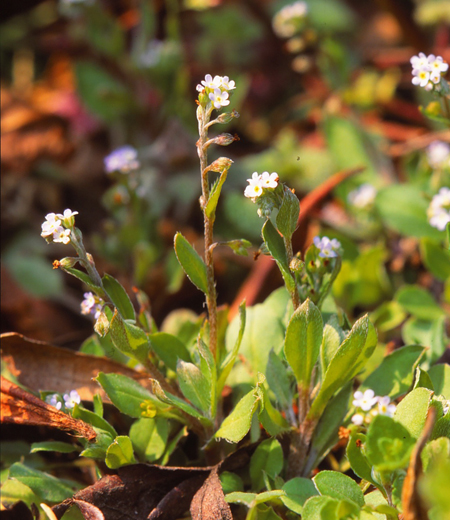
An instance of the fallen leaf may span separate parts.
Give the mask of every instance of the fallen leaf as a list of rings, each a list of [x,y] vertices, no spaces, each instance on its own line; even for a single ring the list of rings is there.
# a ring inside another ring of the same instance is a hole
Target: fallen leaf
[[[20,383],[34,391],[49,390],[60,393],[64,393],[70,390],[76,390],[83,401],[92,401],[94,393],[99,393],[104,401],[109,402],[108,398],[101,388],[93,379],[101,372],[122,374],[134,379],[146,388],[151,389],[148,373],[141,373],[104,357],[93,356],[54,346],[44,342],[32,340],[17,333],[7,333],[1,335],[1,348],[2,358],[11,374],[15,376]]]
[[[190,509],[191,515],[193,520],[232,520],[232,515],[230,507],[225,500],[223,490],[218,475],[218,468],[215,467],[200,489],[196,493],[191,503]]]
[[[87,502],[80,500],[74,500],[73,503],[78,507],[80,511],[83,515],[85,520],[105,520],[103,513],[95,506]]]
[[[52,406],[7,380],[2,375],[1,380],[1,423],[7,423],[54,427],[65,431],[72,432],[79,436],[86,438],[91,442],[96,439],[96,434],[93,428],[83,421],[76,419]]]
[[[26,504],[22,501],[18,501],[11,506],[6,509],[1,509],[1,516],[2,520],[37,520],[37,517],[34,516],[32,512]]]

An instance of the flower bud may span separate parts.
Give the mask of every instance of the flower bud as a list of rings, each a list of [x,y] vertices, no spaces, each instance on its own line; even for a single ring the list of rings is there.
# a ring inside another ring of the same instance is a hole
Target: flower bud
[[[157,409],[155,405],[149,400],[146,400],[140,404],[140,408],[142,409],[141,414],[142,417],[151,418],[155,417],[157,413]]]
[[[78,261],[78,258],[69,257],[65,257],[59,261],[59,263],[58,267],[65,268],[71,268],[75,266]]]
[[[228,170],[233,162],[231,159],[225,157],[221,157],[211,163],[211,164],[208,169],[214,172],[221,173],[225,170]]]
[[[225,113],[221,114],[217,117],[216,122],[219,123],[224,124],[230,122],[233,118],[237,118],[240,116],[238,112],[235,110],[234,110],[230,113]]]
[[[291,261],[289,267],[292,272],[300,274],[302,273],[304,266],[304,262],[300,259],[296,257],[294,257]]]
[[[106,315],[103,311],[101,311],[94,325],[94,329],[97,334],[102,337],[106,336],[109,330],[110,324],[109,320]]]
[[[223,133],[225,134],[221,134],[214,139],[214,143],[223,146],[227,146],[234,142],[236,139],[237,141],[236,137],[228,133]]]
[[[200,93],[199,92],[198,100],[200,104],[199,107],[203,109],[209,102],[210,101],[208,95],[205,90]],[[199,116],[201,113],[200,114],[197,108],[197,119],[199,119]]]

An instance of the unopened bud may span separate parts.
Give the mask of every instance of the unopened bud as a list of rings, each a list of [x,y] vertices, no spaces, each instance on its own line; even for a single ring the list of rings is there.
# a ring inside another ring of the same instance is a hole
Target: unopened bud
[[[225,170],[228,170],[233,162],[231,159],[225,157],[221,157],[211,163],[211,164],[208,169],[210,171],[221,173]]]
[[[78,258],[69,257],[65,257],[59,261],[59,263],[58,267],[65,268],[71,268],[76,265],[77,261],[78,263]],[[54,264],[54,266],[57,261],[55,261]]]
[[[294,257],[291,261],[289,267],[292,272],[299,273],[299,275],[302,271],[304,267],[304,262],[298,258],[296,257]]]
[[[227,146],[234,142],[236,140],[235,136],[232,135],[228,133],[223,133],[225,134],[221,134],[214,139],[214,143],[223,146]]]
[[[197,108],[197,118],[203,114],[203,109],[208,103],[210,101],[208,95],[207,95],[205,90],[203,90],[203,91],[199,93],[198,100],[200,104],[199,103],[199,107],[200,109],[201,107],[202,111],[200,114]]]
[[[223,113],[218,116],[216,120],[217,124],[218,123],[224,124],[230,122],[233,118],[237,118],[239,117],[239,113],[235,110],[234,110],[230,113]]]
[[[94,329],[97,334],[102,337],[106,336],[109,330],[110,324],[109,320],[106,315],[103,311],[101,311],[94,325]]]

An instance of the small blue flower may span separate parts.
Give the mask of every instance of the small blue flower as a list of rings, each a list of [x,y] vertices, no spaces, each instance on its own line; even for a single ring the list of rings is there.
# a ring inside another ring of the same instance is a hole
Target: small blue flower
[[[111,173],[117,171],[123,173],[127,173],[140,167],[140,163],[137,159],[137,150],[131,146],[127,145],[117,149],[110,154],[104,158],[105,169],[107,173]]]
[[[321,238],[316,236],[313,241],[315,246],[320,250],[319,257],[326,258],[333,258],[338,256],[338,252],[341,245],[339,241],[335,239],[330,240],[329,238],[325,236]]]

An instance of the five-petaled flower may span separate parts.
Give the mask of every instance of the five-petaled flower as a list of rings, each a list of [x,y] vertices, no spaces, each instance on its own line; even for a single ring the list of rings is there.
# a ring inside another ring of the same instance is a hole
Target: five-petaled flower
[[[254,199],[258,197],[263,193],[263,189],[260,175],[256,172],[254,172],[251,179],[247,179],[249,185],[245,188],[244,195],[245,197]]]
[[[356,391],[354,394],[354,399],[352,403],[355,407],[360,408],[364,411],[369,411],[377,402],[377,398],[374,391],[372,389],[368,389],[363,393],[360,391]]]
[[[450,221],[450,188],[443,187],[433,198],[427,210],[427,213],[429,220],[430,225],[440,230],[444,230]]]
[[[441,81],[441,77],[448,69],[448,65],[441,56],[435,56],[433,53],[427,56],[423,53],[419,53],[417,56],[413,56],[410,60],[412,67],[412,83],[421,87],[428,91],[435,89],[440,90],[439,85]]]
[[[389,396],[376,396],[374,391],[371,389],[367,389],[364,393],[360,391],[356,391],[354,394],[354,399],[352,403],[357,409],[357,413],[352,416],[351,421],[354,425],[360,426],[369,424],[376,415],[383,415],[393,417],[396,409],[396,405],[390,401]]]
[[[46,215],[44,223],[41,226],[42,231],[41,234],[42,237],[48,237],[52,235],[61,225],[61,221],[58,216],[54,213],[50,213]]]
[[[63,395],[65,407],[68,409],[70,409],[74,408],[75,404],[80,404],[81,400],[80,396],[76,390],[71,390],[67,395],[67,393]]]
[[[49,404],[59,410],[61,409],[62,404],[61,399],[59,395],[55,393],[56,394],[51,394],[46,396],[45,401],[48,405]]]
[[[87,292],[83,294],[85,299],[81,302],[81,313],[85,315],[93,314],[95,319],[98,319],[102,310],[102,302],[100,298],[91,292]]]
[[[117,149],[110,154],[104,158],[105,169],[107,173],[111,173],[115,171],[118,171],[122,173],[128,173],[139,168],[140,164],[137,158],[137,150],[131,146],[126,145]]]
[[[319,250],[319,257],[324,258],[334,258],[338,256],[338,252],[341,245],[337,239],[330,239],[325,236],[321,238],[317,236],[313,240],[314,244]]]
[[[70,242],[70,237],[71,231],[70,229],[66,229],[61,226],[55,230],[55,231],[52,236],[53,236],[53,242],[58,243],[69,244]]]
[[[219,88],[221,85],[222,81],[222,77],[217,75],[213,78],[210,74],[206,74],[205,76],[205,80],[202,80],[201,83],[205,88],[208,88],[213,90]]]
[[[219,109],[225,106],[229,105],[230,101],[228,100],[229,94],[225,91],[221,92],[220,88],[215,88],[213,92],[209,94],[209,98],[216,109]]]
[[[278,184],[279,177],[277,173],[273,171],[270,175],[267,171],[261,174],[260,178],[261,186],[264,188],[276,188]]]

